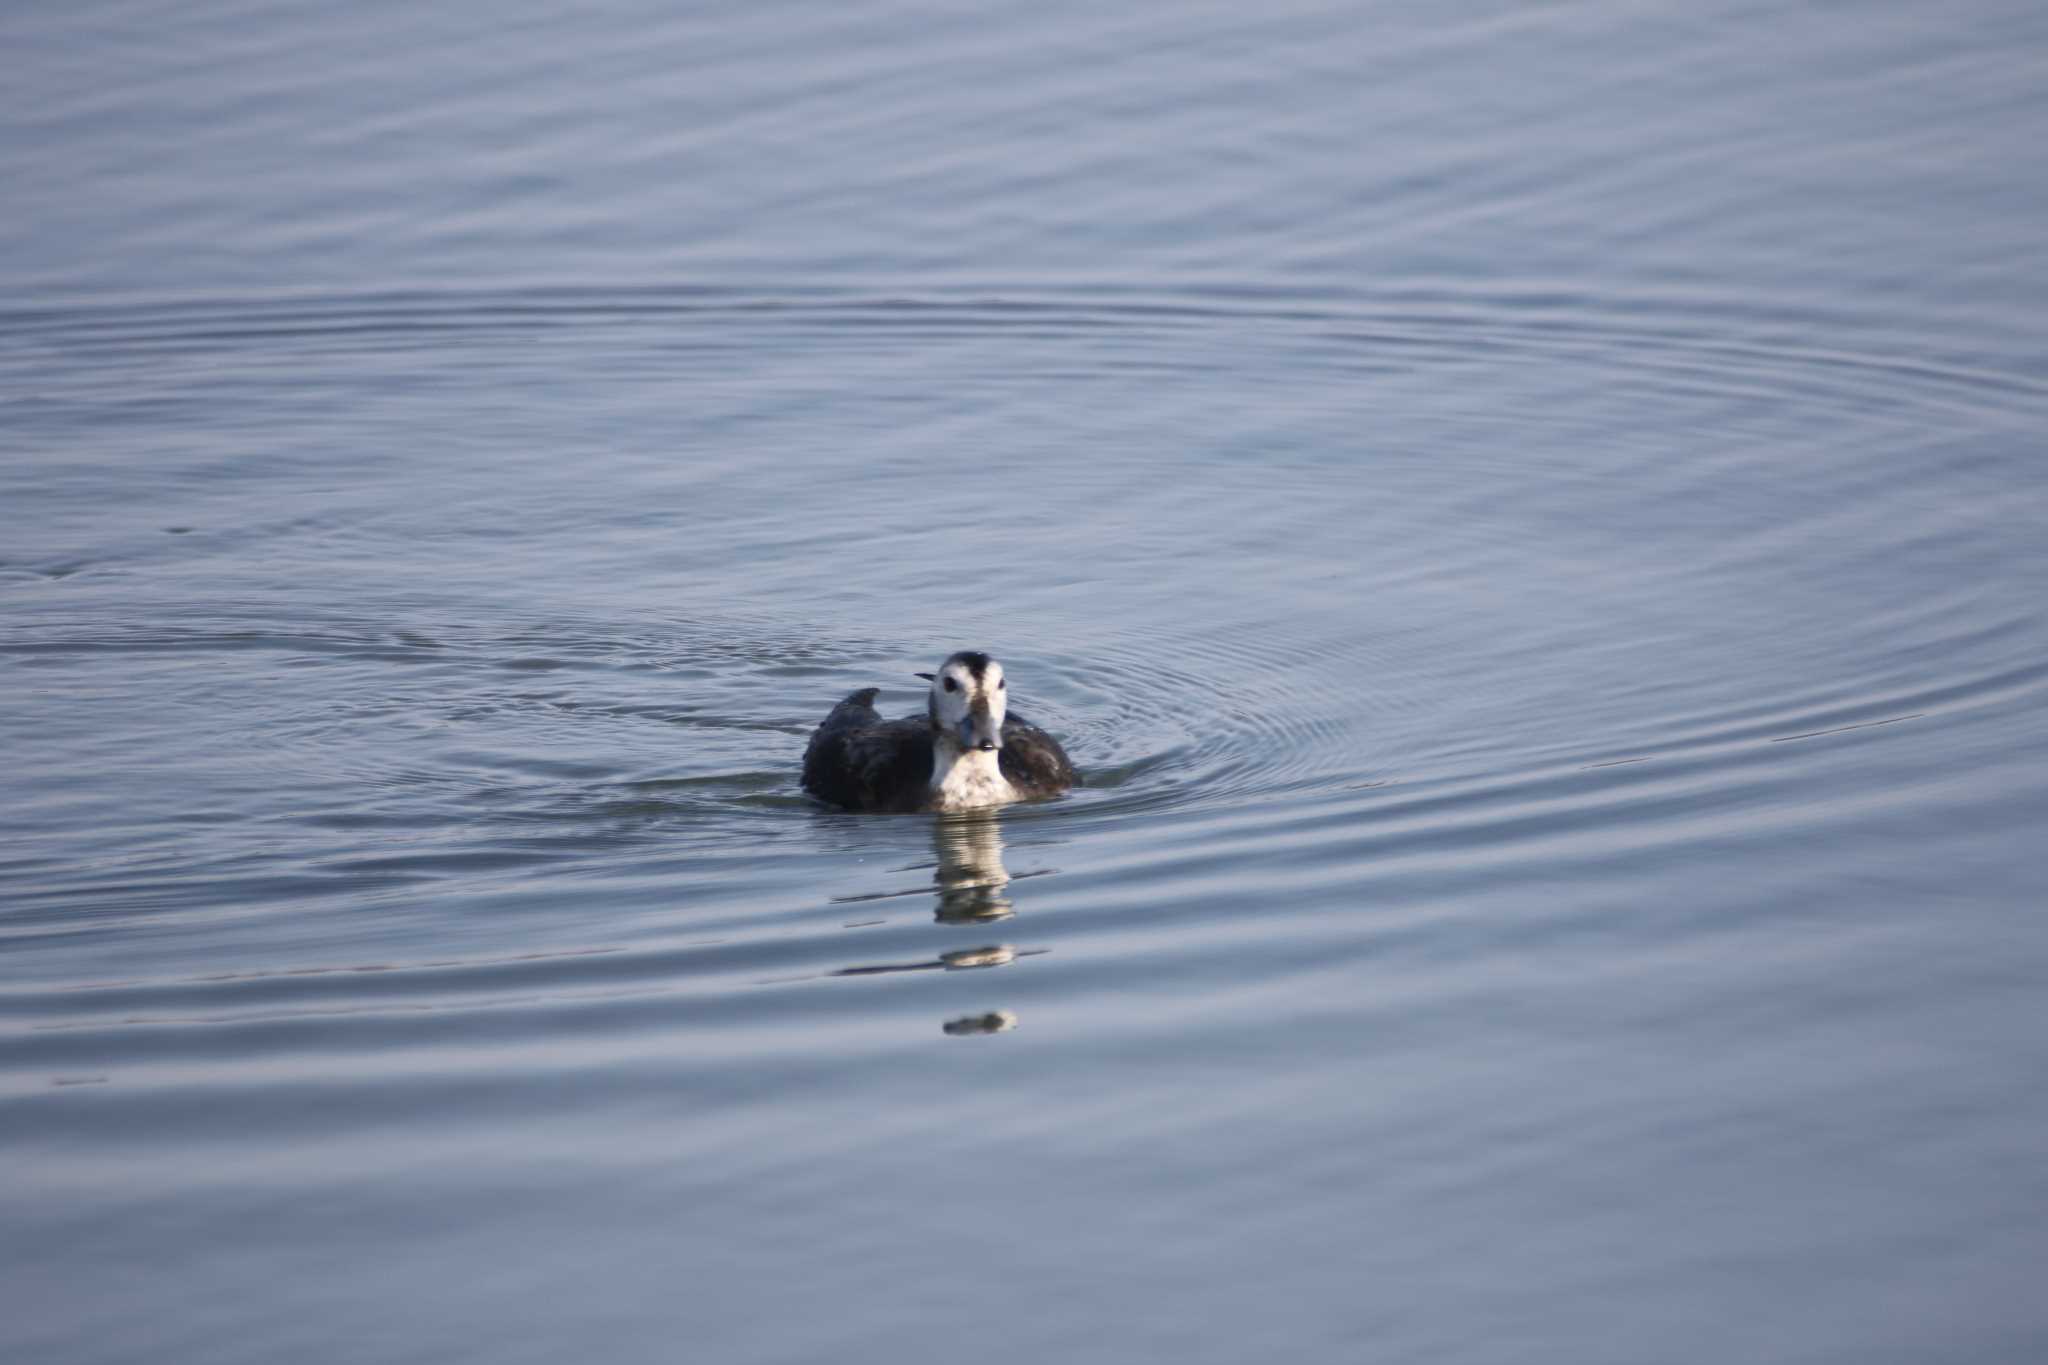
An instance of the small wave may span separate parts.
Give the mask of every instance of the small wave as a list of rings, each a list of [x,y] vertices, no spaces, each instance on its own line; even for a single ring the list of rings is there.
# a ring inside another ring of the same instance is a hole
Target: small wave
[[[1072,342],[1112,363],[1202,362],[1209,341],[1250,332],[1299,348],[1301,363],[1419,368],[1476,360],[1581,366],[1701,395],[1893,406],[1909,401],[2032,414],[2048,394],[2048,384],[2031,374],[1993,368],[1972,357],[1967,333],[1957,334],[1954,359],[1941,356],[1927,320],[1909,333],[1890,314],[1778,297],[1754,300],[1732,293],[1651,293],[1419,282],[1393,287],[1202,283],[1117,289],[1040,280],[1028,286],[990,283],[898,292],[781,284],[773,288],[655,282],[609,286],[535,286],[517,290],[416,290],[288,297],[208,297],[0,309],[0,325],[22,346],[91,353],[384,350],[442,347],[455,335],[474,348],[499,337],[658,335],[663,346],[688,347],[699,332],[713,349],[939,341],[1002,337]]]

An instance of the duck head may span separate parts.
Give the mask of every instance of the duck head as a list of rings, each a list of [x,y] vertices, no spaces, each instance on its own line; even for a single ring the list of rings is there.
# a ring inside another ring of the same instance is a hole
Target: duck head
[[[1001,664],[979,651],[959,651],[950,656],[935,673],[916,674],[929,682],[928,712],[935,737],[962,750],[994,752],[1001,748],[1003,722],[1006,711],[1006,688]]]

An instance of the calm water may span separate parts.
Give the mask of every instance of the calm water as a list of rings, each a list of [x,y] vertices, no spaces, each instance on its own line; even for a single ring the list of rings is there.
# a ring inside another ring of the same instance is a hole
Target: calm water
[[[0,238],[0,1355],[71,1362],[821,1361],[2014,1362],[2048,1359],[2048,1045],[2042,828],[2048,813],[2048,11],[2036,3],[1940,5],[704,5],[82,4],[5,11]],[[1019,708],[1064,738],[1089,784],[1067,801],[965,819],[836,815],[797,792],[804,736],[832,702],[979,646],[1006,660]]]

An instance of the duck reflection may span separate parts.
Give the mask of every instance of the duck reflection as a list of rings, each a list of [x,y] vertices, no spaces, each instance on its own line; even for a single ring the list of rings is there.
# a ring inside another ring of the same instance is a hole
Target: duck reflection
[[[937,859],[931,888],[936,897],[935,920],[948,925],[982,926],[1013,917],[1015,910],[1007,891],[1013,879],[1004,862],[1004,845],[996,812],[986,810],[938,815],[932,822],[932,840]],[[1005,966],[1021,958],[1042,955],[1049,949],[1021,949],[1006,943],[989,943],[978,946],[948,950],[925,959],[851,966],[824,974],[831,977],[859,977],[918,971],[962,971]],[[949,1036],[968,1036],[1007,1032],[1017,1027],[1017,1016],[1012,1010],[1001,1009],[945,1020],[941,1029]],[[921,894],[911,889],[843,900],[868,900]],[[858,921],[846,927],[871,927],[888,921]]]
[[[941,923],[960,924],[982,923],[1008,918],[1015,912],[1007,891],[1011,878],[1003,862],[1004,846],[997,817],[993,811],[981,810],[937,817],[933,824],[933,839],[938,858],[935,880],[937,891],[936,919]]]
[[[1003,966],[1021,957],[1043,955],[1048,949],[1019,949],[1007,944],[991,944],[978,947],[945,952],[932,959],[901,963],[881,964],[843,968],[828,974],[837,977],[870,975],[921,970],[967,970]]]
[[[970,1036],[1006,1032],[1016,1028],[1018,1020],[1016,1013],[1009,1010],[996,1010],[981,1014],[966,1016],[947,1021],[942,1026],[942,1031],[949,1036]]]

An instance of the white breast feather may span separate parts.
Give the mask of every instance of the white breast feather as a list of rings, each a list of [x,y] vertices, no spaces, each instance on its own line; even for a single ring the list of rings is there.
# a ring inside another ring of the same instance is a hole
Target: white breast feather
[[[960,810],[1012,802],[1020,798],[1000,770],[999,753],[978,750],[952,751],[955,755],[948,763],[948,746],[937,746],[932,786],[932,805],[939,810]]]

